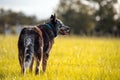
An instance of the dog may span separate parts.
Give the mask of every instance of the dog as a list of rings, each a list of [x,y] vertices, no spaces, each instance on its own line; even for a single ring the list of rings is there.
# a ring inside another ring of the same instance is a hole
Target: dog
[[[33,27],[26,27],[21,30],[18,41],[18,57],[21,68],[22,75],[23,73],[24,75],[26,70],[29,66],[30,71],[32,72],[32,71],[34,60],[36,60],[36,63],[35,74],[39,74],[40,61],[41,63],[42,61],[42,71],[45,72],[46,70],[47,63],[50,51],[54,42],[55,36],[56,38],[58,34],[65,35],[69,34],[70,32],[70,27],[64,25],[62,21],[58,19],[57,19],[55,15],[51,15],[50,19],[44,24]]]

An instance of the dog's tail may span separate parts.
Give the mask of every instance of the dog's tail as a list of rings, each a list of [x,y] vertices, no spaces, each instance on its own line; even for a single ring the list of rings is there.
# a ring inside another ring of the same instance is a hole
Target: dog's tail
[[[26,36],[24,40],[24,45],[25,49],[24,52],[25,50],[24,55],[24,67],[27,68],[29,67],[32,61],[33,56],[34,52],[34,42],[32,38],[34,38],[30,36]]]

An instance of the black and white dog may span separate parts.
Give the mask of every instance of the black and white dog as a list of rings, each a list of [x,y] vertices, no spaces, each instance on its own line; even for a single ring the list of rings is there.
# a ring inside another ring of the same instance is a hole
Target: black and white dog
[[[30,71],[32,71],[34,60],[35,58],[36,62],[36,65],[35,74],[39,74],[40,61],[42,61],[42,68],[43,72],[45,72],[48,58],[49,56],[50,51],[54,42],[54,39],[58,34],[59,33],[63,35],[65,35],[69,33],[70,32],[70,28],[69,27],[64,25],[59,19],[57,19],[55,15],[51,15],[51,16],[48,22],[45,23],[45,24],[34,27],[29,27],[23,28],[20,34],[18,42],[18,53],[19,51],[18,55],[19,61],[21,68],[22,73],[24,74],[27,67],[31,68],[30,69]]]

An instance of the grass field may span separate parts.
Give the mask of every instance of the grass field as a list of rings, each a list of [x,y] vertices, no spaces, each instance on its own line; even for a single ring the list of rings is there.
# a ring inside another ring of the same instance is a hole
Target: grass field
[[[18,37],[16,36],[0,36],[0,80],[120,80],[120,39],[118,38],[108,38],[82,37],[60,37],[55,39],[55,43],[52,49],[49,59],[47,69],[48,70],[44,73],[40,72],[40,75],[36,76],[34,74],[34,70],[31,74],[28,70],[25,76],[21,75],[20,71],[20,67],[18,61],[17,41]]]

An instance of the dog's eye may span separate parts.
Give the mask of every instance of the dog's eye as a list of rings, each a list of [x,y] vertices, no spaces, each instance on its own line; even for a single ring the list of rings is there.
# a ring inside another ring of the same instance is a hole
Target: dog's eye
[[[63,26],[61,25],[58,27],[61,28]]]

